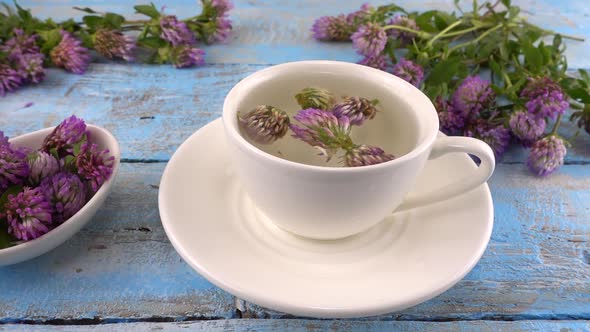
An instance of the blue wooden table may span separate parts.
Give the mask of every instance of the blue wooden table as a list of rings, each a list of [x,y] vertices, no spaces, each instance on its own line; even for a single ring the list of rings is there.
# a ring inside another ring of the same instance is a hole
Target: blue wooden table
[[[449,291],[416,307],[382,316],[355,320],[310,320],[291,316],[242,302],[208,282],[185,264],[171,246],[162,228],[157,207],[158,184],[165,165],[177,147],[196,130],[220,116],[224,96],[235,83],[250,73],[273,64],[304,59],[360,60],[349,44],[318,43],[311,38],[309,29],[314,19],[320,16],[352,11],[360,6],[361,1],[321,0],[241,0],[231,13],[235,29],[229,44],[206,47],[208,64],[204,67],[178,71],[169,66],[130,65],[111,63],[95,63],[83,77],[52,69],[42,84],[25,88],[0,100],[0,128],[12,136],[54,125],[70,114],[76,114],[91,123],[106,127],[121,143],[123,163],[112,193],[91,223],[62,246],[34,260],[0,269],[0,324],[0,329],[35,331],[51,327],[62,332],[83,324],[87,330],[181,330],[188,328],[211,331],[240,330],[292,330],[313,331],[326,329],[362,331],[376,331],[396,329],[420,331],[449,330],[511,331],[516,330],[590,330],[590,136],[583,133],[574,140],[565,164],[557,174],[544,179],[534,178],[525,168],[523,151],[514,149],[503,159],[489,183],[494,200],[495,224],[491,241],[485,254],[473,271]],[[580,35],[590,41],[590,6],[584,1],[521,0],[514,2],[522,6],[532,21],[565,33]],[[20,4],[42,17],[80,17],[71,5],[89,5],[95,8],[130,14],[137,1],[125,0],[82,1],[64,0],[21,0]],[[567,52],[571,68],[590,68],[590,42],[569,45]],[[198,10],[193,0],[158,1],[157,7],[166,4],[168,13],[185,16]],[[453,0],[417,1],[403,0],[397,2],[410,9],[451,9]]]

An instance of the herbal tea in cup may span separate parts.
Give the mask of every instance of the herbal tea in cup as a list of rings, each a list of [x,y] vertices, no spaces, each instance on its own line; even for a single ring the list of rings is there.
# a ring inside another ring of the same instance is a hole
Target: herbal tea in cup
[[[361,65],[331,61],[302,61],[273,66],[252,74],[235,85],[226,97],[223,108],[223,124],[233,165],[243,188],[257,208],[278,226],[297,235],[317,239],[335,239],[357,234],[375,225],[394,212],[436,202],[467,192],[485,182],[494,170],[494,158],[492,150],[484,142],[471,138],[438,136],[438,116],[431,102],[420,90],[394,75]],[[460,181],[419,196],[411,193],[416,179],[428,160],[452,152],[471,153],[483,160],[474,174],[465,174]]]

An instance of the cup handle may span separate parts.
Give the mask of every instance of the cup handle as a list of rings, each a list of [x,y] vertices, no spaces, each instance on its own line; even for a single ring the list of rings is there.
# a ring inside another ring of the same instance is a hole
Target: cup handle
[[[470,173],[455,182],[434,190],[427,193],[413,195],[409,194],[404,201],[394,212],[399,212],[430,204],[448,199],[474,189],[488,180],[494,171],[495,165],[495,159],[494,154],[489,145],[482,141],[477,139],[466,137],[451,137],[443,136],[437,138],[432,148],[429,159],[436,159],[445,154],[459,152],[468,153],[477,156],[481,162],[475,173]]]

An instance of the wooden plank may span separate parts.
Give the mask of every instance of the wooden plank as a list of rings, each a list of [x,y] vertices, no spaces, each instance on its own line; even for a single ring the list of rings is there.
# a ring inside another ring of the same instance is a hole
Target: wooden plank
[[[58,320],[74,320],[78,322],[112,322],[161,317],[172,319],[233,317],[234,312],[233,297],[215,287],[197,274],[181,260],[166,237],[160,222],[157,207],[157,188],[164,164],[123,164],[112,193],[89,225],[71,239],[53,251],[27,262],[0,268],[0,324],[20,321],[43,322]]]
[[[52,69],[43,85],[23,89],[0,100],[0,127],[12,136],[55,124],[73,112],[90,122],[107,127],[120,139],[124,158],[135,161],[167,161],[180,143],[201,126],[219,116],[224,96],[239,79],[269,64],[315,58],[358,61],[349,44],[319,44],[310,38],[309,28],[315,17],[355,9],[361,1],[337,1],[239,0],[234,15],[237,31],[229,44],[207,47],[209,66],[190,70],[173,70],[168,66],[132,66],[116,64],[94,64],[87,75],[77,76]],[[553,330],[558,329],[587,330],[590,317],[590,231],[588,206],[590,179],[587,164],[590,160],[590,136],[583,134],[575,141],[562,172],[541,181],[529,175],[521,163],[525,156],[517,148],[508,155],[491,180],[496,212],[496,225],[490,246],[478,266],[454,288],[437,298],[405,311],[374,318],[380,320],[518,319],[523,321],[509,323],[488,321],[435,323],[421,322],[403,322],[279,321],[277,328],[284,326],[310,330],[326,328],[361,330],[407,326],[409,330],[470,329],[506,330],[521,329]],[[182,262],[167,240],[157,214],[156,188],[164,163],[124,164],[114,192],[93,222],[75,237],[54,251],[30,262],[0,269],[0,323],[20,322],[65,324],[198,319],[235,316],[232,296],[211,285]],[[515,0],[525,8],[532,20],[564,32],[589,36],[590,27],[585,23],[590,10],[583,1],[555,3],[549,0]],[[67,14],[73,0],[35,1],[20,1],[41,15]],[[590,68],[589,44],[569,44],[570,66]],[[397,2],[410,8],[449,8],[453,1],[417,2],[405,0]],[[289,316],[249,305],[244,316],[281,318]],[[239,321],[237,329],[272,329],[272,321]],[[97,8],[130,10],[132,2],[106,0],[97,4]],[[186,326],[182,324],[141,323],[137,325],[122,325],[117,328],[173,328]],[[170,13],[186,13],[187,1],[166,1]],[[216,324],[228,324],[231,331],[233,321],[186,323],[215,329]],[[572,322],[550,322],[545,319],[580,319]],[[114,328],[118,325],[100,325],[95,328]],[[29,108],[22,108],[30,100],[36,104]]]
[[[373,1],[351,0],[324,0],[320,2],[312,0],[291,1],[287,0],[234,0],[236,7],[231,13],[235,30],[230,42],[224,45],[205,47],[208,54],[207,61],[213,63],[257,63],[272,64],[305,59],[326,59],[348,61],[357,61],[361,58],[356,55],[348,43],[318,43],[311,38],[310,28],[316,18],[325,15],[333,15],[350,12],[359,8],[363,2],[379,5],[394,2],[410,10],[422,10],[438,9],[450,11],[454,9],[452,0],[421,1],[403,0],[391,1],[383,0]],[[590,35],[590,26],[586,24],[590,9],[583,1],[555,2],[551,0],[514,0],[513,3],[520,6],[533,23],[540,24],[543,28],[556,30],[563,33],[579,35],[588,39]],[[82,13],[73,10],[72,5],[80,5],[80,1],[66,0],[51,0],[42,2],[35,0],[21,0],[20,4],[33,10],[36,15],[60,19],[72,17],[81,17]],[[567,55],[571,68],[590,68],[590,59],[586,56],[590,51],[590,43],[568,43]],[[166,5],[166,12],[184,17],[196,14],[200,10],[194,1],[175,0],[171,1],[158,0],[153,2],[159,7]],[[133,13],[132,6],[138,1],[126,0],[107,0],[86,4],[98,10],[112,11],[128,15]],[[470,8],[471,0],[462,0],[461,5],[465,8]]]
[[[131,66],[108,64],[93,64],[86,75],[81,76],[65,73],[57,69],[50,70],[46,81],[40,85],[27,87],[0,99],[0,128],[10,136],[14,136],[54,125],[70,114],[76,114],[91,123],[105,127],[119,139],[123,158],[135,160],[168,160],[179,145],[195,131],[207,123],[221,116],[223,100],[228,91],[242,78],[267,66],[242,64],[213,65],[197,69],[175,70],[167,66]],[[590,162],[590,136],[583,131],[573,142],[565,161],[572,163]],[[527,158],[522,149],[515,147],[503,160],[509,163],[522,162]],[[571,137],[577,129],[566,120],[561,131],[565,137]],[[34,102],[33,106],[24,109],[26,102]]]
[[[265,66],[251,65],[217,65],[191,70],[175,70],[168,66],[133,66],[96,64],[83,76],[67,74],[59,70],[51,70],[46,81],[41,85],[26,88],[0,99],[0,127],[10,136],[16,136],[27,132],[54,125],[70,114],[75,114],[83,118],[89,123],[100,125],[111,131],[119,140],[123,159],[145,159],[168,160],[177,147],[196,130],[221,115],[223,101],[226,94],[240,79]],[[23,109],[22,107],[29,101],[34,102],[33,106]]]
[[[493,332],[534,331],[560,331],[564,332],[575,331],[590,331],[590,321],[518,321],[514,322],[484,321],[432,322],[397,321],[351,321],[329,320],[256,320],[240,319],[238,320],[225,320],[165,323],[133,323],[85,326],[42,326],[20,325],[3,325],[0,329],[7,332],[18,331],[36,332],[41,331],[90,331],[94,332],[105,331],[127,331],[131,332],[158,331],[172,332],[177,331],[201,331],[220,332],[233,331],[237,332],[256,331],[260,332],[275,331],[310,332],[319,331],[347,331],[356,332],[364,331],[371,332],[404,331],[425,332],[434,331],[438,332],[449,331],[459,332],[470,331]]]
[[[169,243],[159,220],[157,206],[157,186],[165,163],[124,163],[112,194],[92,222],[73,238],[55,250],[34,260],[0,269],[0,323],[22,322],[89,323],[110,323],[147,320],[178,320],[235,316],[233,297],[208,283],[183,262]],[[590,196],[590,176],[587,165],[566,165],[560,174],[541,180],[531,177],[521,165],[500,165],[490,183],[495,206],[495,224],[491,242],[485,254],[473,271],[449,291],[425,303],[403,311],[369,319],[374,320],[406,320],[429,321],[468,320],[519,320],[590,319],[590,208],[587,203]],[[285,318],[291,316],[248,305],[242,317]]]

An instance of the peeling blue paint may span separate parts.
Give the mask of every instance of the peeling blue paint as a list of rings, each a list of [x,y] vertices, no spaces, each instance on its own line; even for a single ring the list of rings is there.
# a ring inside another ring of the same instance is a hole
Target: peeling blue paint
[[[166,162],[181,142],[204,125],[220,116],[224,97],[234,84],[249,74],[272,64],[307,59],[359,60],[350,45],[345,43],[317,43],[309,35],[309,27],[316,17],[355,10],[363,1],[236,0],[236,10],[232,12],[236,30],[231,43],[206,47],[208,66],[178,71],[169,66],[127,65],[105,62],[93,64],[85,76],[74,75],[52,68],[42,84],[24,88],[0,100],[0,128],[12,136],[54,125],[71,113],[110,130],[119,140],[125,162],[112,194],[91,224],[59,248],[34,260],[9,267],[0,267],[0,323],[22,322],[43,323],[53,319],[72,324],[122,323],[119,329],[153,327],[141,321],[199,319],[236,318],[233,297],[212,285],[185,264],[170,245],[161,226],[157,208],[157,185]],[[446,329],[459,331],[477,329],[494,331],[520,329],[555,330],[559,329],[590,330],[590,204],[590,136],[583,133],[573,141],[563,168],[548,178],[536,178],[526,171],[524,150],[514,147],[504,158],[490,181],[495,211],[495,226],[488,249],[477,266],[457,285],[437,298],[401,312],[356,321],[274,320],[230,321],[187,323],[206,331],[226,328],[267,330],[289,327],[302,331],[327,328],[378,331],[396,328],[420,331]],[[519,0],[513,2],[520,4],[532,21],[562,32],[590,37],[589,8],[584,1]],[[36,1],[21,0],[20,4],[40,15],[62,17],[74,14],[69,0]],[[571,67],[590,68],[590,42],[568,45]],[[130,13],[133,1],[85,1],[87,6]],[[411,9],[452,8],[452,1],[402,1],[396,2]],[[195,11],[195,1],[156,1],[157,6],[167,3],[169,14]],[[248,303],[246,315],[277,318],[286,316]],[[171,323],[159,326],[172,330],[186,326]],[[571,133],[575,128],[566,122],[561,133]],[[7,330],[19,330],[17,326],[9,325]],[[498,322],[494,320],[513,320],[517,322]],[[579,320],[558,322],[546,320]],[[390,1],[374,1],[374,5]]]

